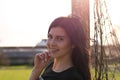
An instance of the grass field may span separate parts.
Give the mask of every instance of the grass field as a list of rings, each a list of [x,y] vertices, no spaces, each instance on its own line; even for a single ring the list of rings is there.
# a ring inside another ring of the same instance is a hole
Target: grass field
[[[8,67],[0,67],[0,80],[28,80],[32,70],[32,67],[24,66],[10,66]],[[116,74],[115,79],[116,80],[120,80],[120,73],[116,73],[115,76]],[[94,73],[94,70],[90,71],[92,72],[92,77]]]
[[[4,67],[0,68],[0,80],[28,80],[29,77],[32,70],[32,68],[28,68],[24,66],[16,66],[18,67],[14,66],[10,66],[12,67]]]

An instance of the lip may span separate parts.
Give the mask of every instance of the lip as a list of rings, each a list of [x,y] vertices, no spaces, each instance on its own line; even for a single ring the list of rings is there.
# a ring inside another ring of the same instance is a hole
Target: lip
[[[49,51],[53,53],[59,51],[59,49],[49,49]]]

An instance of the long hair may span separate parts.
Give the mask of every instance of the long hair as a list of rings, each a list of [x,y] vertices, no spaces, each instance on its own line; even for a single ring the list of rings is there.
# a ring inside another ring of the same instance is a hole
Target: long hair
[[[64,29],[68,35],[73,45],[75,45],[75,48],[73,49],[72,56],[73,65],[74,65],[79,73],[83,76],[84,80],[91,80],[90,70],[89,61],[89,52],[86,45],[87,41],[87,39],[86,34],[84,28],[86,27],[82,26],[82,25],[80,21],[80,18],[71,16],[67,17],[60,17],[55,19],[50,25],[50,26],[48,30],[48,34],[50,30],[50,29],[54,27],[60,27]]]

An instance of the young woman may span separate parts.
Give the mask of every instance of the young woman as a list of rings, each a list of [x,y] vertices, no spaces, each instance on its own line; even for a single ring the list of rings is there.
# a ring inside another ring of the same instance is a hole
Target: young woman
[[[86,45],[87,41],[86,34],[84,30],[84,26],[81,25],[80,20],[79,18],[71,16],[67,17],[60,17],[55,19],[51,24],[48,31],[48,39],[47,44],[48,52],[40,53],[36,54],[35,56],[34,63],[34,67],[30,77],[29,80],[91,80],[90,70],[89,65],[89,52]]]

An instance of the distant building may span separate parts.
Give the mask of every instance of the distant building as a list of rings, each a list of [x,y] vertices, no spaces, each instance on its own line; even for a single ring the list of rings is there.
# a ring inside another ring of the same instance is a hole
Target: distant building
[[[7,64],[11,65],[16,64],[14,65],[18,64],[16,65],[23,64],[33,64],[35,54],[37,53],[41,53],[47,50],[46,45],[46,43],[47,39],[42,39],[42,41],[38,43],[35,47],[3,47],[1,48],[3,53],[3,55],[5,55],[9,61],[9,63]]]
[[[47,39],[43,39],[35,46],[38,47],[42,47],[46,48]]]
[[[43,52],[42,49],[38,48],[28,47],[4,47],[2,48],[3,52],[3,55],[7,57],[9,63],[7,64],[12,65],[16,64],[14,65],[18,64],[16,65],[25,64],[33,64],[34,55],[37,53],[42,53]]]

